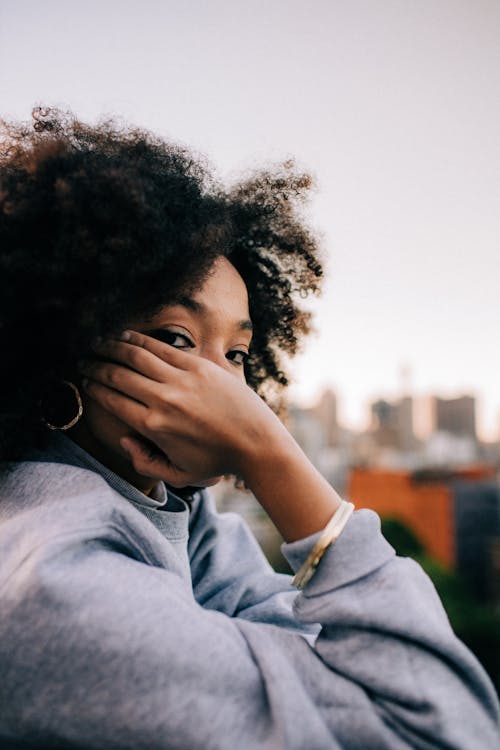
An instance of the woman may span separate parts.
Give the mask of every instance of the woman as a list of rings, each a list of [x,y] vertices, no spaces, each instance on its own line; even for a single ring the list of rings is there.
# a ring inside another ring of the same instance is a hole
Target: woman
[[[381,535],[377,516],[368,510],[353,513],[311,465],[261,396],[273,401],[287,381],[280,364],[283,353],[293,354],[310,324],[296,299],[317,290],[321,271],[316,244],[297,210],[309,181],[287,166],[279,173],[263,173],[225,193],[191,154],[139,130],[121,129],[109,122],[93,128],[53,110],[36,110],[34,127],[4,123],[0,191],[2,385],[0,392],[2,469],[0,476],[1,609],[0,614],[0,746],[52,748],[285,748],[305,750],[344,748],[494,748],[498,739],[498,704],[492,687],[477,661],[454,636],[432,585],[414,561],[398,558]],[[205,488],[226,474],[236,475],[252,490],[284,537],[283,552],[297,574],[295,581],[271,571],[244,523],[234,514],[218,514]]]

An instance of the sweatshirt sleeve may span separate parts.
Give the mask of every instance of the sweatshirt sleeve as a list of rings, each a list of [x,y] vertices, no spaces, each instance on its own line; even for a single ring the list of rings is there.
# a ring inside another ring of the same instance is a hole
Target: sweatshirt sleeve
[[[218,513],[211,495],[204,491],[193,508],[190,524],[189,551],[194,596],[204,608],[216,610],[230,616],[257,622],[274,624],[304,634],[313,641],[320,629],[319,624],[299,622],[292,608],[297,592],[291,585],[292,576],[274,572],[244,519],[234,512]]]
[[[481,748],[500,744],[499,722],[500,710],[495,690],[479,662],[455,635],[433,584],[418,564],[413,559],[398,557],[380,532],[380,518],[372,510],[357,511],[309,583],[294,601],[294,612],[300,621],[320,621],[323,626],[315,647],[317,653],[347,679],[361,685],[366,693],[372,696],[380,715],[412,747]],[[299,569],[320,533],[296,542],[282,545],[282,551],[294,570]]]
[[[296,600],[293,611],[300,622],[322,622],[322,629],[314,647],[290,630],[208,610],[195,601],[179,577],[140,558],[120,529],[109,529],[83,544],[67,535],[55,538],[47,549],[33,549],[9,578],[0,619],[0,658],[3,672],[0,687],[0,747],[13,748],[12,737],[20,738],[31,747],[72,747],[147,750],[303,750],[439,748],[494,750],[498,747],[498,705],[490,683],[473,657],[454,637],[432,586],[417,566],[396,556],[381,536],[376,515],[362,510],[351,519],[341,538],[326,553],[315,576]],[[314,535],[284,547],[293,566],[298,565],[314,544]]]

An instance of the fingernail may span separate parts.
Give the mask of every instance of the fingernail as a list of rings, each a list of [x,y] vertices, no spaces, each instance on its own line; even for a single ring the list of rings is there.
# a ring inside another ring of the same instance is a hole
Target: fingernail
[[[118,338],[123,341],[129,341],[131,338],[131,332],[127,330],[125,330],[120,334]]]

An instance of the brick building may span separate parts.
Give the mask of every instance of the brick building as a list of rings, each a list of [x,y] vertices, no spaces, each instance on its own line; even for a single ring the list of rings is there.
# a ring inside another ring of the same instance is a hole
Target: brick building
[[[397,519],[410,528],[423,544],[427,552],[447,568],[457,570],[469,580],[481,598],[489,598],[492,592],[493,564],[498,557],[500,534],[500,490],[492,467],[479,466],[466,469],[447,471],[423,470],[415,472],[357,468],[351,471],[348,479],[347,494],[358,508],[372,508],[382,517]]]

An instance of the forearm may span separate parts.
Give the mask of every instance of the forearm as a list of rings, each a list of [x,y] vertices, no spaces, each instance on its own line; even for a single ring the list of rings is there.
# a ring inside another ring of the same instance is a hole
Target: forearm
[[[341,503],[341,498],[315,468],[289,433],[283,427],[282,432],[265,439],[259,440],[257,445],[246,453],[242,473],[245,481],[287,542],[298,540],[323,529]]]

